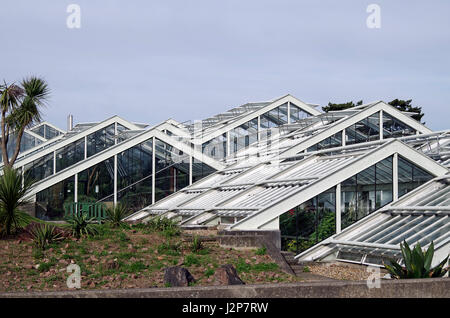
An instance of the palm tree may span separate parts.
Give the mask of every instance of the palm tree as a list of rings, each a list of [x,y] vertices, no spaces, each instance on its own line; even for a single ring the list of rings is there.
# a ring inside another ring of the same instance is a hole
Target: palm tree
[[[22,180],[22,175],[19,171],[7,166],[3,169],[3,174],[0,178],[0,225],[5,228],[7,236],[11,234],[12,230],[16,230],[24,226],[30,218],[30,216],[19,209],[30,202],[25,197],[33,186],[33,180],[28,179]]]
[[[0,99],[1,119],[0,123],[1,135],[1,149],[3,162],[5,166],[12,167],[20,152],[21,142],[25,129],[30,127],[37,123],[41,122],[42,118],[41,110],[45,105],[50,93],[47,83],[42,79],[34,76],[24,79],[19,85],[3,83],[0,87]],[[16,138],[15,143],[15,149],[10,159],[7,149],[10,133],[14,133]]]

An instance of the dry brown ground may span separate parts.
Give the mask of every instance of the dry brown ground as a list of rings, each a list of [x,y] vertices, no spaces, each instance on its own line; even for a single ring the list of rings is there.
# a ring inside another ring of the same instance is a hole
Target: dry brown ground
[[[167,243],[167,239],[158,233],[137,229],[107,229],[103,235],[77,240],[69,238],[42,252],[34,246],[32,241],[21,239],[0,239],[0,291],[19,291],[36,290],[51,291],[68,289],[66,282],[68,277],[67,266],[72,263],[79,265],[82,272],[81,281],[82,289],[144,288],[155,287],[164,287],[163,278],[164,267],[180,265],[188,269],[196,280],[195,285],[216,285],[213,274],[216,268],[224,264],[234,264],[242,280],[248,284],[275,282],[289,282],[298,281],[298,278],[283,273],[268,255],[257,255],[256,250],[248,250],[244,251],[220,248],[216,242],[204,243],[204,249],[197,253],[191,252],[191,243],[183,241],[179,236],[171,239],[171,243],[180,245],[178,250],[164,248],[163,244]]]

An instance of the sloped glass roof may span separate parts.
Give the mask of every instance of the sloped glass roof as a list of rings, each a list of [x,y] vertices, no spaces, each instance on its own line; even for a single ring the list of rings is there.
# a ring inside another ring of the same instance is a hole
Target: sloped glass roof
[[[435,255],[434,264],[439,262],[450,252],[450,177],[446,176],[435,179],[406,195],[400,200],[382,209],[368,218],[361,220],[347,229],[305,252],[298,256],[298,260],[311,260],[332,259],[369,265],[383,265],[383,260],[401,258],[400,243],[406,241],[411,247],[419,242],[422,248],[426,248],[434,241]]]

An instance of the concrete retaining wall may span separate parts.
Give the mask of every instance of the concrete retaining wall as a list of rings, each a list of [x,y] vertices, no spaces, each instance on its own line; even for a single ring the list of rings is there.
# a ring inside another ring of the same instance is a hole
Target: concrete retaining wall
[[[42,297],[49,298],[163,298],[279,298],[396,298],[450,298],[450,278],[441,278],[439,279],[395,280],[383,280],[380,288],[368,289],[366,282],[344,282],[336,281],[284,284],[249,285],[239,286],[222,286],[200,287],[170,288],[135,289],[120,290],[63,291],[59,292],[32,292],[10,293],[0,293],[1,298],[29,297],[36,298]]]
[[[224,247],[247,248],[256,248],[261,247],[261,240],[264,239],[270,241],[279,249],[281,249],[281,240],[280,231],[276,230],[260,230],[258,231],[219,231],[218,233],[219,241],[220,245]]]

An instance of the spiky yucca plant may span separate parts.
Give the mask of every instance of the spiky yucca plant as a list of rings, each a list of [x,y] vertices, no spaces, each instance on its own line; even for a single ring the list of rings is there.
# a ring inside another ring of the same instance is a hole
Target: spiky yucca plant
[[[30,233],[36,246],[44,251],[50,244],[63,240],[64,238],[60,232],[58,232],[55,226],[46,224],[42,225],[39,225],[33,228]]]
[[[33,186],[33,181],[27,178],[22,181],[22,174],[18,171],[7,166],[3,169],[3,173],[0,177],[0,225],[5,231],[7,235],[9,235],[30,223],[31,217],[20,209],[20,208],[29,203],[29,200],[25,199],[26,196]]]
[[[405,266],[402,266],[398,263],[392,260],[390,261],[390,265],[384,264],[384,265],[393,278],[399,279],[418,278],[422,278],[443,277],[448,272],[449,268],[444,266],[447,264],[449,256],[448,256],[438,265],[432,268],[431,265],[434,254],[434,244],[432,241],[426,252],[423,252],[419,242],[415,246],[412,250],[410,248],[405,239],[404,244],[400,244],[403,260]]]
[[[126,205],[121,204],[117,204],[115,207],[107,209],[106,212],[106,220],[110,225],[114,227],[118,227],[126,223],[122,220],[129,214],[129,211]]]
[[[81,213],[81,212],[68,217],[66,220],[71,231],[73,236],[77,238],[84,236],[92,236],[98,234],[98,230],[94,223],[96,218],[91,218],[89,219],[86,213]]]

